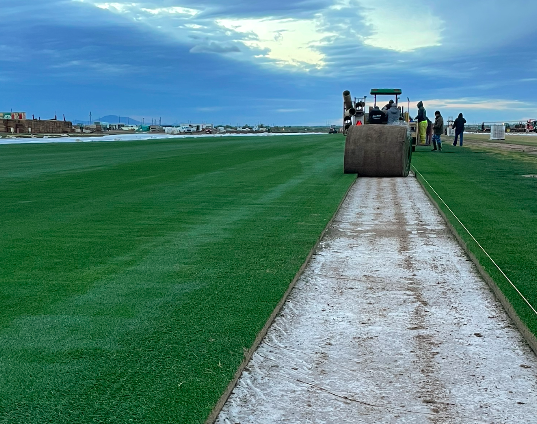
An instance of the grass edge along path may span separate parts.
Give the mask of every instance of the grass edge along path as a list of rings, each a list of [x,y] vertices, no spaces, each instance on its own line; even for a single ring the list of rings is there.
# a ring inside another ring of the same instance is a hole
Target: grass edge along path
[[[472,178],[480,172],[487,174],[483,179],[491,178],[492,191],[511,190],[521,196],[527,195],[531,198],[535,195],[522,184],[520,188],[516,186],[517,179],[528,183],[528,179],[523,177],[524,173],[530,173],[534,166],[537,171],[537,164],[531,159],[520,157],[516,154],[498,153],[494,151],[477,151],[469,149],[460,150],[459,156],[450,155],[449,159],[443,155],[424,156],[413,163],[413,171],[424,190],[444,219],[450,229],[470,258],[475,264],[479,272],[500,301],[532,349],[537,355],[537,320],[535,294],[537,283],[537,274],[535,262],[523,260],[532,252],[526,252],[528,243],[524,229],[513,226],[509,235],[509,224],[502,226],[504,232],[494,230],[500,226],[498,217],[494,217],[494,212],[488,213],[482,209],[482,215],[473,204],[487,205],[485,198],[492,194],[478,177]],[[506,213],[505,221],[516,218],[518,204],[509,204],[505,199],[505,205],[498,203],[499,214]],[[527,210],[524,210],[526,229],[529,231],[536,219],[537,212],[533,210],[529,221]],[[506,171],[512,172],[512,179],[493,178],[495,166],[499,175],[505,175]],[[492,164],[483,166],[484,159]],[[494,200],[498,201],[497,193],[494,193]],[[455,161],[461,160],[460,167]],[[463,196],[459,195],[458,191],[463,191]],[[460,179],[460,172],[465,176]],[[473,166],[468,165],[474,160]]]
[[[533,311],[535,309],[519,291],[515,284],[508,278],[473,236],[458,219],[458,217],[451,211],[449,207],[416,168],[412,169],[416,173],[415,177],[421,185],[425,193],[435,207],[443,218],[451,232],[463,249],[473,262],[481,276],[488,285],[502,305],[509,316],[515,324],[522,335],[537,356],[537,339],[536,335],[532,333],[528,326],[521,320],[513,306],[509,300],[489,274],[481,264],[466,242],[459,234],[449,218],[454,219],[463,227],[463,231],[470,236],[475,244],[479,244],[479,248],[484,252],[487,257],[497,268],[505,279],[510,283],[518,294],[523,298],[524,302],[528,303],[528,307]],[[442,207],[449,209],[446,215]]]
[[[229,397],[230,397],[242,374],[259,346],[265,337],[269,329],[284,305],[287,299],[305,270],[318,248],[320,243],[332,224],[342,205],[348,196],[349,192],[356,180],[350,185],[333,215],[318,238],[315,244],[279,302],[263,327],[258,334],[251,347],[245,353],[244,359],[234,376],[234,377],[217,403],[204,424],[214,424]]]

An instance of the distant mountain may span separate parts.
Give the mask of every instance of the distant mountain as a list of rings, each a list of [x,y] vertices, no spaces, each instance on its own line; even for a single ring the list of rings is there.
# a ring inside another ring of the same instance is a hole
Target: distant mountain
[[[116,115],[106,115],[95,120],[101,122],[106,122],[111,124],[120,123],[128,124],[133,125],[139,125],[143,123],[129,117],[124,117],[122,116],[120,117]]]
[[[131,125],[139,125],[143,123],[133,118],[128,117],[112,115],[105,116],[93,119],[93,122],[97,121],[98,122],[106,122],[112,124],[121,123]],[[72,120],[73,124],[90,124],[89,120],[82,120],[76,119]]]

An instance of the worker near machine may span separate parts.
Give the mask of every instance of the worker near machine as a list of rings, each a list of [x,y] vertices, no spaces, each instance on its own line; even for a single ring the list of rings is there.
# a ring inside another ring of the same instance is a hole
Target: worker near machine
[[[398,124],[400,117],[400,113],[399,109],[396,104],[392,102],[390,108],[386,110],[387,118],[387,124],[390,125]]]
[[[346,116],[344,120],[344,130],[345,134],[346,132],[352,124],[352,121],[350,116]]]
[[[464,123],[465,125],[466,121],[461,112],[455,120],[452,126],[455,130],[455,136],[453,144],[453,146],[457,146],[457,141],[460,135],[460,146],[463,146],[463,135],[465,128]]]
[[[382,110],[387,112],[392,106],[394,103],[394,101],[393,100],[389,100],[388,104],[385,105],[382,109]]]
[[[433,130],[434,134],[432,139],[433,147],[433,151],[437,150],[442,152],[441,136],[443,132],[444,128],[444,123],[443,118],[441,115],[440,111],[435,111],[435,121],[433,125]]]
[[[427,117],[427,122],[426,141],[426,145],[430,146],[432,141],[433,129],[433,124],[431,120]]]
[[[419,129],[420,140],[420,144],[426,144],[427,122],[427,120],[426,109],[425,109],[422,101],[421,101],[417,103],[418,113],[417,117],[415,119],[417,120]]]

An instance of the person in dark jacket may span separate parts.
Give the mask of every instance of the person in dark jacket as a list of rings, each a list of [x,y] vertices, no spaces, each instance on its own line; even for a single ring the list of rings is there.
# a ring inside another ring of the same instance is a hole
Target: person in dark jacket
[[[387,111],[391,108],[394,103],[394,101],[393,100],[389,100],[388,104],[385,105],[382,109],[383,111]]]
[[[430,146],[432,141],[433,129],[433,124],[427,116],[427,124],[426,141],[426,145]]]
[[[465,128],[464,123],[465,125],[466,121],[464,118],[462,113],[459,113],[458,117],[455,120],[452,126],[455,130],[455,136],[453,144],[455,146],[457,145],[457,141],[460,135],[460,146],[463,146],[463,135]]]
[[[434,133],[432,141],[433,143],[433,150],[435,150],[442,151],[441,138],[442,133],[443,135],[444,127],[444,123],[443,118],[441,115],[440,111],[435,111],[435,121],[433,125],[433,129]]]
[[[426,111],[425,109],[422,101],[421,101],[417,103],[418,110],[418,114],[416,118],[415,118],[418,122],[420,140],[420,144],[426,144],[427,122],[427,118]]]

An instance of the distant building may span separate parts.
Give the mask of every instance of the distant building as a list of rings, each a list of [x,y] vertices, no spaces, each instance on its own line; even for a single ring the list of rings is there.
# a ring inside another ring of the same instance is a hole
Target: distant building
[[[203,124],[179,124],[181,125],[179,127],[185,130],[181,132],[202,132],[206,129],[210,128],[211,129],[213,128],[213,124],[201,123]]]
[[[56,134],[73,133],[73,126],[71,121],[46,120],[34,119],[26,119],[26,113],[22,112],[0,112],[0,133],[23,134]]]
[[[97,132],[102,132],[103,129],[100,122],[99,121],[95,121],[93,124],[89,124],[84,126],[84,132],[88,132],[88,131],[92,133]]]

